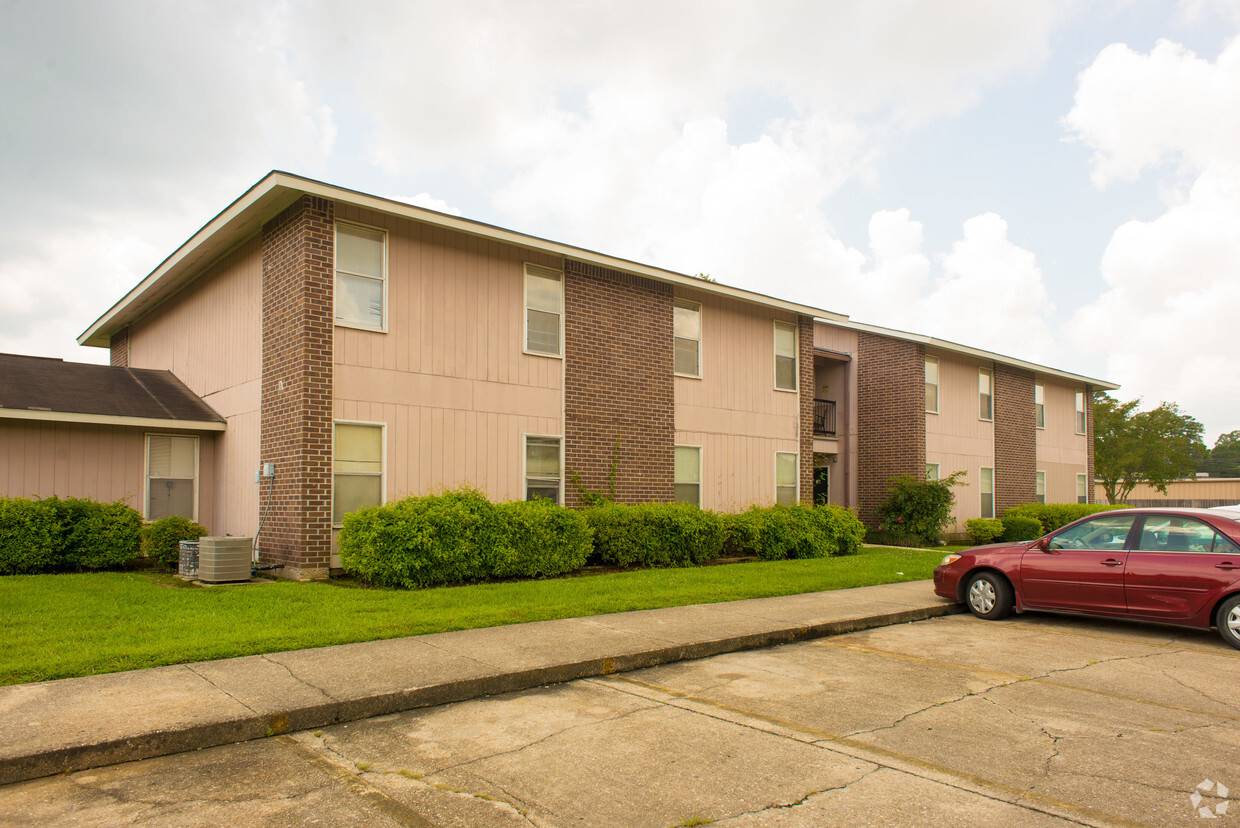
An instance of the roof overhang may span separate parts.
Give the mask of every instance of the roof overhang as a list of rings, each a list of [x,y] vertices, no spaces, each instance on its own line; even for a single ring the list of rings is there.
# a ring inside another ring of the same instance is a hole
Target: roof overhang
[[[109,347],[111,336],[152,310],[202,273],[205,268],[254,234],[303,194],[346,203],[467,234],[540,251],[618,271],[832,322],[848,320],[846,315],[796,303],[525,234],[283,172],[272,171],[198,231],[77,338],[79,345]]]
[[[211,432],[222,432],[226,430],[226,423],[218,421],[195,421],[160,418],[153,418],[23,409],[12,409],[0,408],[0,419],[6,419],[87,424],[147,428],[172,429]]]

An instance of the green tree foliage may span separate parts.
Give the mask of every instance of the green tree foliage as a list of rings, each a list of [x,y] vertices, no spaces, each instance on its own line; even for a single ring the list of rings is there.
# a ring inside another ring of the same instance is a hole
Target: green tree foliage
[[[1219,436],[1213,447],[1198,467],[1197,471],[1208,473],[1211,477],[1234,478],[1240,478],[1240,429]]]
[[[1095,474],[1102,482],[1109,504],[1125,503],[1132,490],[1140,483],[1145,483],[1165,494],[1168,482],[1192,476],[1206,452],[1202,439],[1203,427],[1196,419],[1180,411],[1176,404],[1164,402],[1150,411],[1137,411],[1140,399],[1121,403],[1101,391],[1094,394]]]

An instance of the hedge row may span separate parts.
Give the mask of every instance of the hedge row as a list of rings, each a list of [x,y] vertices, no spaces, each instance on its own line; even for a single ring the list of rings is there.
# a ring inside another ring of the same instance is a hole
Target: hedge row
[[[841,507],[774,507],[750,510],[738,515],[721,515],[684,504],[643,504],[629,507],[606,502],[583,511],[572,511],[545,500],[492,504],[478,491],[464,489],[431,496],[410,498],[346,515],[338,541],[343,568],[377,585],[409,588],[516,577],[548,577],[572,572],[589,563],[621,567],[667,567],[697,565],[723,555],[754,555],[767,559],[820,557],[856,552],[865,532],[858,518]]]
[[[1043,530],[1036,537],[1056,530],[1081,518],[1100,512],[1130,507],[1125,504],[1098,504],[1064,503],[1054,504],[1028,503],[1005,509],[1004,518],[1019,516],[1038,520]]]
[[[0,498],[0,575],[41,573],[59,571],[92,571],[122,567],[138,555],[142,530],[141,515],[121,502],[102,503],[76,498],[61,499],[53,496],[45,499]]]

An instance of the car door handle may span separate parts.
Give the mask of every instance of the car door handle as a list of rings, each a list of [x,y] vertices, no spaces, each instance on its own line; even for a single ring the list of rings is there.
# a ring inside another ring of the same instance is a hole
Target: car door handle
[[[1113,559],[1108,559],[1101,562],[1104,566],[1112,567],[1117,566],[1122,566],[1125,561]]]
[[[1222,570],[1229,571],[1237,569],[1240,569],[1240,565],[1234,564],[1230,562],[1223,562],[1215,565],[1214,567]]]

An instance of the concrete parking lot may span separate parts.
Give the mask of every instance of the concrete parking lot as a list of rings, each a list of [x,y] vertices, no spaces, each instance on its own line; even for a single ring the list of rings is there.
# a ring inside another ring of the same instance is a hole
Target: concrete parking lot
[[[403,713],[333,727],[25,782],[0,787],[0,825],[214,825],[595,826],[1052,825],[1194,825],[1207,816],[1240,822],[1240,655],[1211,633],[1030,614],[996,624],[952,616],[762,650],[743,652]]]

